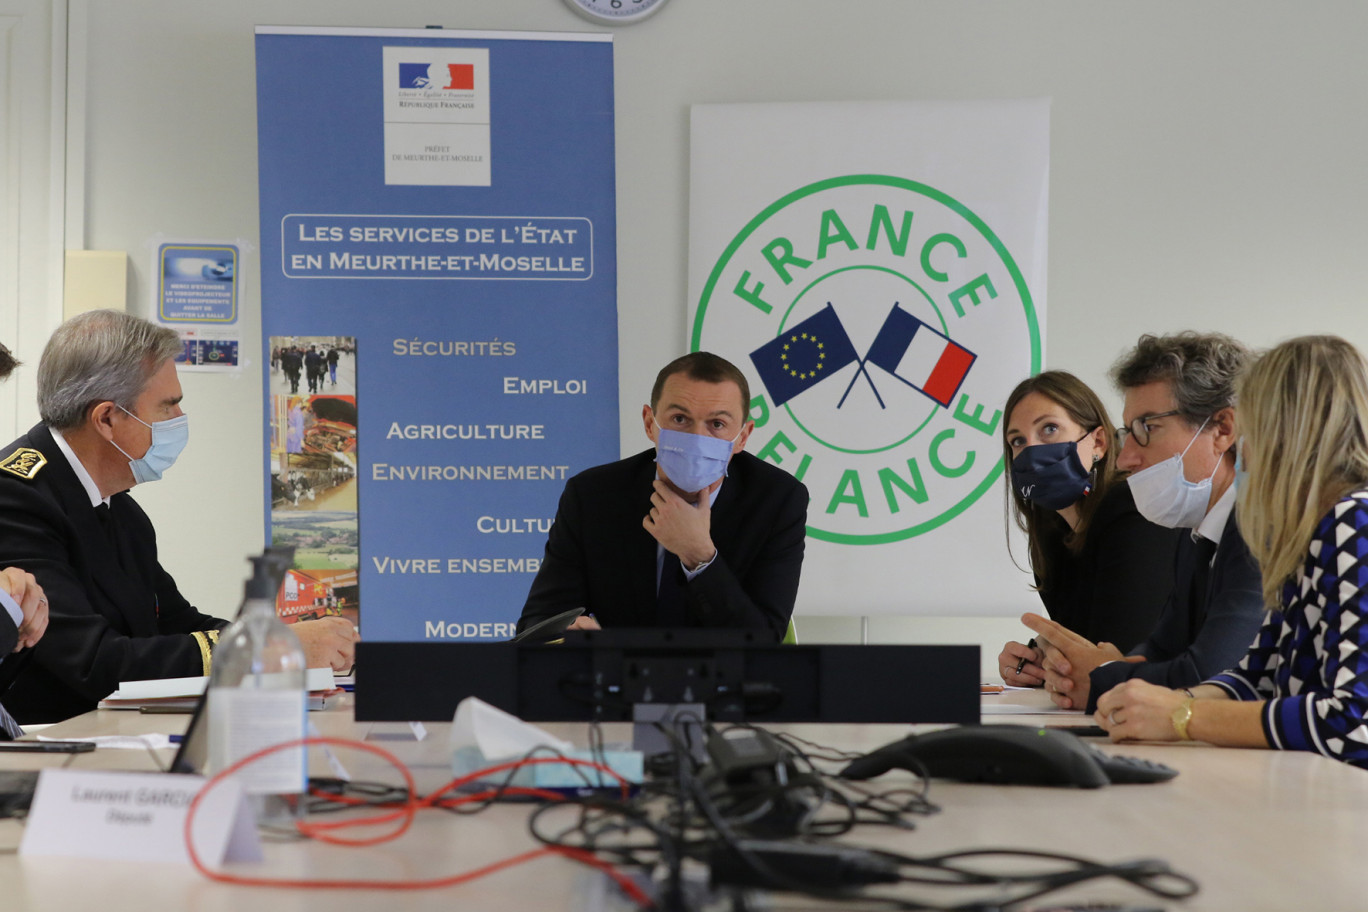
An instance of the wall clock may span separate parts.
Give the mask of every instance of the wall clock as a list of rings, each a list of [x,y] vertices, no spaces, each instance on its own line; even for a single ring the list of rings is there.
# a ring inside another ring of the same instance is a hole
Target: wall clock
[[[652,15],[665,5],[668,0],[564,0],[568,5],[583,17],[598,24],[615,25],[624,25],[638,22]]]

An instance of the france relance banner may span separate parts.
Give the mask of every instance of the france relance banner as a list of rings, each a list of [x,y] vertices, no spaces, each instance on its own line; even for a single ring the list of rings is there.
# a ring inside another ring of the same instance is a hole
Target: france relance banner
[[[1044,345],[1048,207],[1049,105],[1046,99],[1008,102],[747,104],[692,107],[688,347],[720,353],[746,371],[752,387],[751,417],[757,425],[747,450],[799,477],[809,489],[808,546],[797,608],[809,614],[1014,614],[1035,606],[1004,541],[1002,407],[1015,383],[1041,370]]]
[[[609,35],[259,27],[256,34],[268,523],[269,540],[297,547],[279,611],[289,621],[336,613],[358,619],[368,641],[509,638],[534,576],[565,480],[586,467],[618,459],[613,70]]]

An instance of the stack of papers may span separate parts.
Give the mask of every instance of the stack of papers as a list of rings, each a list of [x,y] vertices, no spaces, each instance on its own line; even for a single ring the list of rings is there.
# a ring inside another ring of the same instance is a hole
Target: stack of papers
[[[180,709],[187,712],[192,711],[206,688],[209,680],[207,676],[186,677],[121,682],[118,689],[99,702],[98,709],[117,709],[140,710],[145,707],[173,711]],[[336,685],[332,668],[311,668],[307,670],[306,685],[309,691],[309,709],[324,709],[328,698],[343,692]]]

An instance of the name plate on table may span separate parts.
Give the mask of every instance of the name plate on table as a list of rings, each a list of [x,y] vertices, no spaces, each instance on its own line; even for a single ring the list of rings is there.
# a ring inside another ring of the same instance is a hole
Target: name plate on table
[[[185,836],[185,821],[190,805],[207,780],[200,776],[56,769],[42,770],[19,850],[22,855],[79,857],[115,860],[190,863]],[[196,810],[193,841],[201,861],[213,868],[228,861],[259,861],[263,857],[254,819],[240,784],[230,780],[217,785]]]

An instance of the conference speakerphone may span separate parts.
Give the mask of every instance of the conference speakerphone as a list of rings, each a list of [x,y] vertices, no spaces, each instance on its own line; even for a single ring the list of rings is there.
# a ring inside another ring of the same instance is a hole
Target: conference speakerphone
[[[631,721],[634,707],[641,704],[702,705],[712,721],[971,724],[979,721],[979,647],[975,645],[777,645],[746,631],[644,628],[568,632],[563,643],[547,645],[431,642],[358,642],[354,717],[359,721],[450,721],[460,700],[472,695],[528,721]]]

